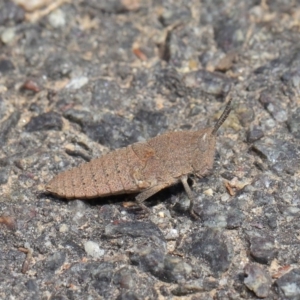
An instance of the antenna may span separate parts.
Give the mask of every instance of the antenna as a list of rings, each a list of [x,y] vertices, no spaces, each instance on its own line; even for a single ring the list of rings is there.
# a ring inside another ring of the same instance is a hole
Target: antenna
[[[215,125],[211,134],[214,135],[216,135],[216,133],[220,127],[224,122],[227,118],[232,108],[231,104],[232,100],[232,98],[231,96],[222,114],[218,120],[217,121]]]

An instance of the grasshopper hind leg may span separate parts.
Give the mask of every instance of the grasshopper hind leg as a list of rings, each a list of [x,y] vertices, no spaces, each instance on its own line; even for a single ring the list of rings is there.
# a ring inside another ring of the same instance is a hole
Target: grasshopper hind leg
[[[180,179],[188,196],[188,197],[190,200],[190,204],[189,211],[192,217],[196,219],[198,219],[201,217],[194,211],[194,207],[195,197],[189,185],[188,184],[187,179],[188,181],[188,177],[189,176],[185,175],[180,178]]]
[[[164,184],[166,183],[158,185],[152,187],[148,189],[147,189],[136,196],[135,198],[138,204],[145,212],[150,213],[150,210],[143,202],[152,196],[168,186],[168,184]]]

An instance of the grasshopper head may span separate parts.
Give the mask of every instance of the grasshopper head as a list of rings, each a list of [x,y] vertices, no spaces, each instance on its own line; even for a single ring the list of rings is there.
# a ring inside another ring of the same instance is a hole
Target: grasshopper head
[[[227,118],[231,110],[231,98],[225,108],[222,114],[218,120],[213,128],[208,128],[201,130],[197,131],[198,138],[198,146],[194,154],[192,163],[195,174],[199,177],[203,177],[209,174],[212,169],[214,160],[215,153],[216,139],[216,135],[218,130]]]

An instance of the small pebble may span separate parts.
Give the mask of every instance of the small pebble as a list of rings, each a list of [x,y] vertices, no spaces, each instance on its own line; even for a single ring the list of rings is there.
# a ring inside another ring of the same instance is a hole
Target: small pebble
[[[87,241],[84,245],[84,248],[86,253],[94,258],[101,258],[104,254],[104,250],[102,249],[100,249],[99,245],[95,242],[91,241]]]
[[[162,211],[161,210],[158,214],[158,215],[160,218],[164,218],[165,216],[164,212]]]
[[[89,82],[87,81],[89,81],[87,77],[83,76],[79,77],[76,77],[71,80],[67,85],[66,88],[71,89],[72,89],[76,90],[81,88]]]
[[[265,298],[268,296],[272,282],[270,275],[259,265],[257,264],[252,264],[248,263],[244,268],[245,276],[244,282],[247,287],[255,293],[257,297],[261,298]]]
[[[205,196],[206,195],[209,196],[213,196],[213,190],[210,188],[204,191]]]
[[[59,232],[63,233],[67,232],[69,228],[68,227],[66,224],[61,224],[61,226],[59,228]]]
[[[1,40],[4,44],[8,44],[12,42],[14,40],[15,34],[15,29],[13,28],[8,28],[4,30],[1,35]]]
[[[300,269],[294,269],[289,272],[278,279],[275,284],[279,293],[280,297],[280,299],[288,299],[292,300],[295,299],[299,299],[300,291]]]
[[[57,9],[50,14],[48,18],[50,25],[54,28],[64,27],[66,25],[66,21],[65,14],[62,10],[58,9]]]
[[[170,229],[168,233],[167,233],[165,237],[167,239],[165,240],[170,240],[177,239],[179,236],[178,230],[176,229]]]

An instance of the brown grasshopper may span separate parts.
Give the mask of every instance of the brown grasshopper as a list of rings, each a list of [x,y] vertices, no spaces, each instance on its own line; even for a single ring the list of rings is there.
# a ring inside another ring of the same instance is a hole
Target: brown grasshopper
[[[147,211],[149,209],[142,203],[147,199],[161,190],[177,183],[181,181],[190,200],[190,213],[195,216],[193,209],[194,198],[192,191],[187,183],[188,175],[192,173],[201,178],[209,174],[212,169],[215,154],[216,136],[218,130],[228,116],[231,110],[231,99],[226,106],[221,116],[216,123],[214,127],[210,127],[195,131],[188,131],[168,132],[144,142],[135,143],[123,148],[112,151],[107,154],[76,167],[58,174],[46,185],[46,190],[58,196],[69,199],[79,198],[84,199],[103,197],[113,195],[135,193],[139,193],[135,198],[140,206]]]

